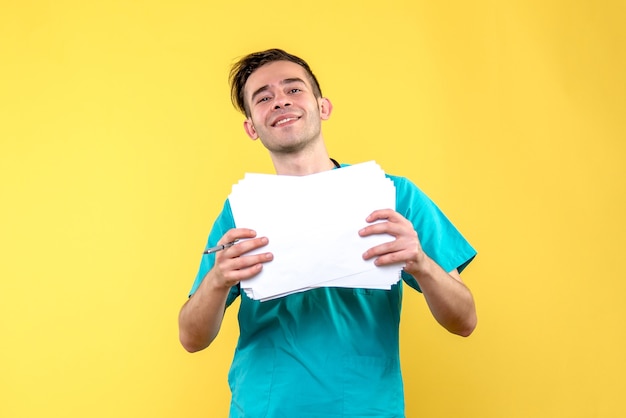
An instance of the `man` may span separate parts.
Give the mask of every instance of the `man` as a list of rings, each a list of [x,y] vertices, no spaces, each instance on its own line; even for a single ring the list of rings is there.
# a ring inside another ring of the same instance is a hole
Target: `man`
[[[468,337],[475,328],[477,319],[472,295],[458,274],[474,257],[476,252],[430,200],[406,178],[387,175],[396,187],[396,210],[380,208],[368,216],[358,234],[363,237],[376,234],[392,235],[392,241],[370,248],[362,256],[380,266],[403,262],[402,280],[390,290],[319,288],[264,302],[253,300],[240,290],[239,283],[257,275],[264,265],[280,255],[254,250],[264,248],[272,237],[258,237],[253,229],[235,226],[228,199],[208,238],[208,247],[241,241],[217,253],[204,256],[190,296],[179,314],[180,340],[186,350],[193,352],[207,348],[218,334],[225,309],[240,295],[241,299],[239,314],[240,335],[228,379],[232,393],[230,417],[404,417],[404,401],[398,343],[400,311],[403,282],[422,292],[435,319],[450,332]],[[329,158],[322,135],[321,122],[330,118],[332,103],[323,97],[317,80],[306,62],[281,50],[274,49],[248,55],[235,64],[230,76],[233,104],[245,114],[244,129],[252,140],[260,139],[269,152],[277,174],[302,176],[336,168],[339,164]]]

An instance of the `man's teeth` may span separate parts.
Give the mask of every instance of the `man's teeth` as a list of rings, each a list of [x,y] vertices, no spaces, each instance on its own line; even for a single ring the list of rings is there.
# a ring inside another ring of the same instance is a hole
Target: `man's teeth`
[[[296,120],[296,118],[285,118],[287,119],[282,119],[275,123],[276,126],[281,125],[287,122],[294,120]]]

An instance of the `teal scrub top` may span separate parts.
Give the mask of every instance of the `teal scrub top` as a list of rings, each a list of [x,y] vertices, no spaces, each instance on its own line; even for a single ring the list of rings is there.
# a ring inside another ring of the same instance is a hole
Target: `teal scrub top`
[[[404,397],[399,352],[399,325],[402,300],[403,282],[419,291],[419,287],[414,277],[402,272],[402,280],[388,290],[337,288],[319,288],[264,302],[252,300],[236,286],[231,288],[227,303],[229,307],[238,296],[241,300],[238,316],[240,334],[228,378],[232,396],[229,417],[363,418],[367,417],[390,418],[404,417]],[[463,270],[477,253],[434,203],[407,178],[388,175],[396,187],[396,210],[413,223],[424,251],[446,271]],[[206,248],[215,246],[224,233],[235,226],[228,199],[210,234]],[[195,292],[214,262],[214,254],[204,255],[190,295]]]

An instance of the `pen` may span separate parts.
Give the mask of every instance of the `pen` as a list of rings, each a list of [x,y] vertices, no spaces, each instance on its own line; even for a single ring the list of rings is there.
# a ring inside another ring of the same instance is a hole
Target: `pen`
[[[202,253],[204,254],[210,254],[223,250],[232,246],[238,241],[236,239],[235,241],[229,242],[225,244],[209,248]]]

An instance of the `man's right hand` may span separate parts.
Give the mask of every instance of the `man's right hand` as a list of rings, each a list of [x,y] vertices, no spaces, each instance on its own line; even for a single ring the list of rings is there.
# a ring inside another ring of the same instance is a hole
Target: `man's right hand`
[[[208,272],[203,281],[193,296],[189,298],[182,308],[179,315],[179,337],[184,348],[192,353],[208,347],[217,335],[222,321],[229,289],[243,280],[252,278],[262,270],[263,264],[273,259],[273,254],[269,252],[254,254],[247,254],[268,244],[267,237],[256,238],[256,231],[245,228],[234,228],[225,233],[218,243],[218,246],[239,240],[236,244],[215,253],[215,262],[213,268]]]
[[[215,287],[229,288],[239,283],[240,281],[250,279],[259,273],[263,269],[263,264],[273,260],[273,254],[269,252],[258,253],[246,255],[247,253],[260,248],[268,244],[268,237],[262,237],[256,238],[256,233],[254,230],[245,228],[232,228],[218,241],[218,245],[221,245],[236,241],[240,241],[230,247],[216,253],[215,254],[214,272],[213,277]]]

